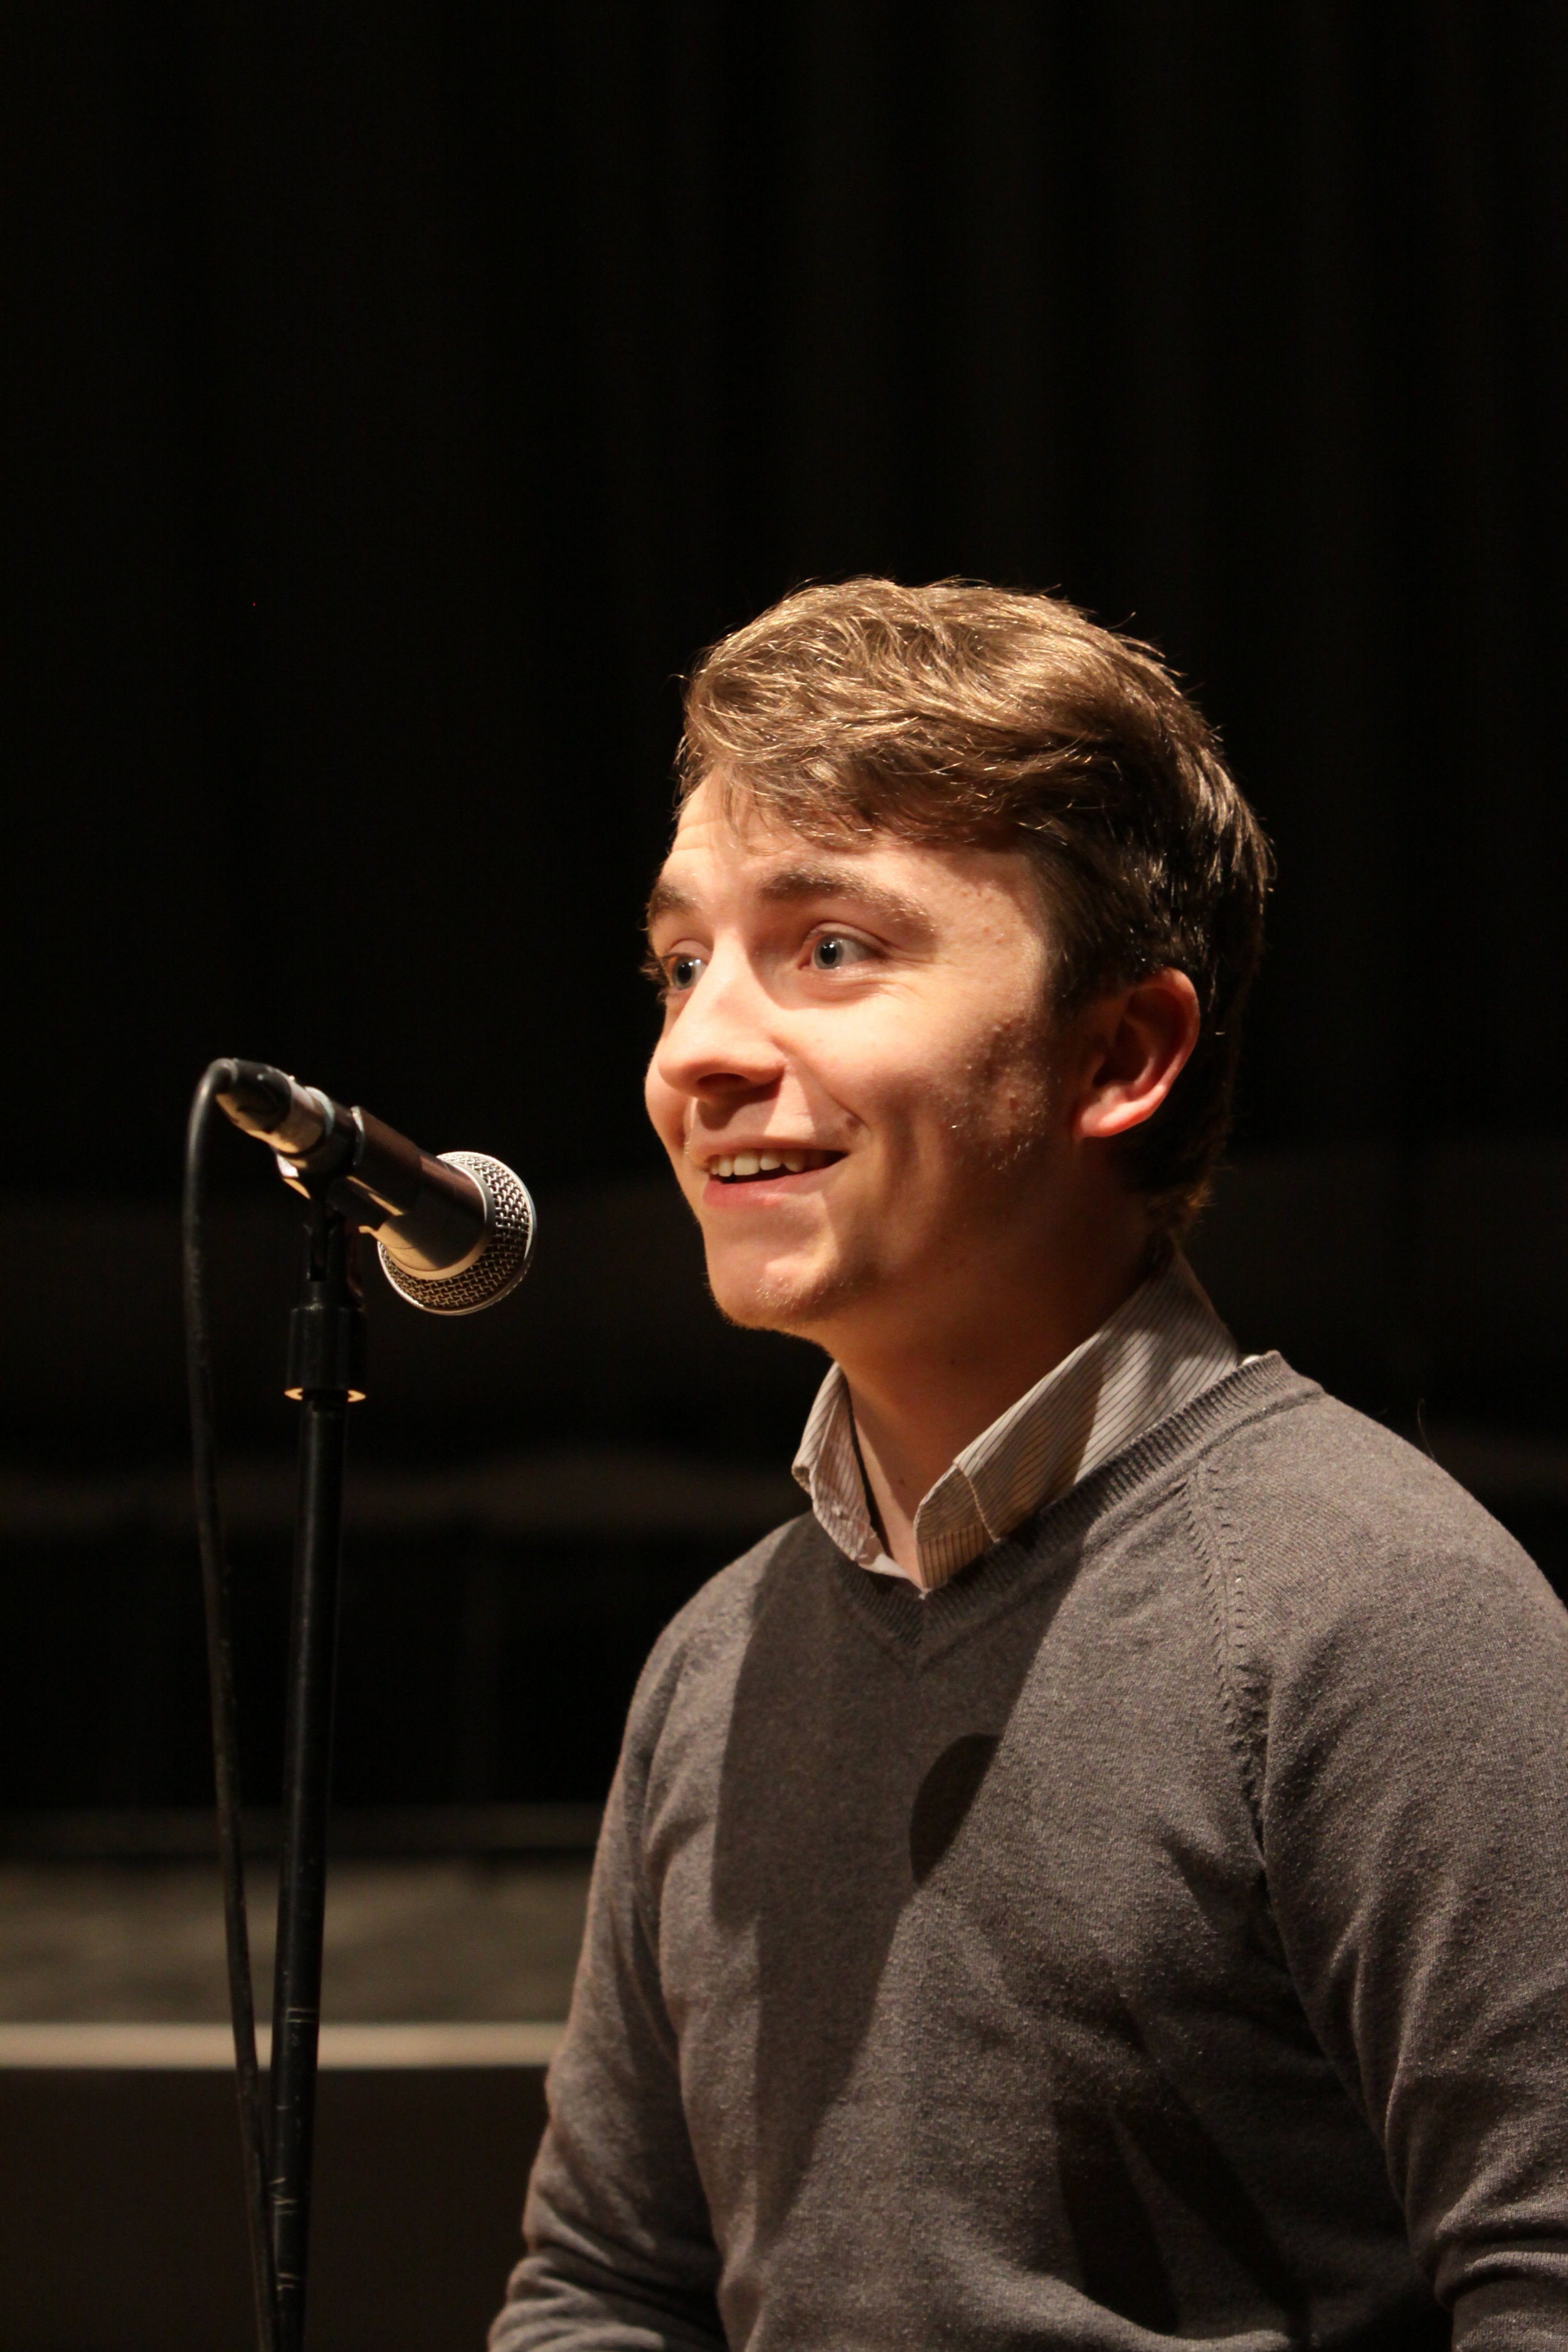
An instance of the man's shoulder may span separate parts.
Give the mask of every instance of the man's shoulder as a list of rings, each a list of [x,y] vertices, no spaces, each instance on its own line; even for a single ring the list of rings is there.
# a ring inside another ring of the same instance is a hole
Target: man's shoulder
[[[1489,1591],[1510,1604],[1561,1614],[1561,1606],[1528,1555],[1484,1506],[1420,1447],[1279,1364],[1282,1377],[1271,1406],[1215,1430],[1197,1457],[1189,1486],[1224,1573],[1241,1580],[1252,1601],[1268,1614],[1338,1613],[1405,1603],[1415,1593],[1430,1604],[1443,1590],[1477,1597]]]
[[[727,1681],[733,1674],[752,1635],[769,1585],[779,1576],[805,1572],[811,1558],[833,1559],[832,1548],[809,1510],[773,1529],[705,1582],[664,1629],[647,1661],[631,1706],[630,1736],[654,1739],[678,1690],[697,1681]]]

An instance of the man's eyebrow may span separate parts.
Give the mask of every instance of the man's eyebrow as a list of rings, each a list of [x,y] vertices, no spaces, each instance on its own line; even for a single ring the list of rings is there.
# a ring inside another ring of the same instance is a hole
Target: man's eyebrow
[[[689,895],[661,877],[655,884],[648,899],[645,915],[645,926],[650,927],[662,916],[692,914],[696,911],[696,902]]]
[[[871,881],[855,865],[828,865],[787,866],[768,877],[759,887],[758,896],[767,904],[786,905],[823,898],[851,899],[890,920],[921,929],[929,928],[929,911],[913,898],[889,886]],[[700,910],[699,900],[677,885],[662,877],[653,886],[644,919],[648,928],[662,918],[696,915]]]
[[[784,867],[768,877],[759,887],[759,895],[769,903],[786,904],[822,898],[849,898],[891,920],[929,929],[930,912],[916,899],[886,884],[872,881],[854,865],[829,865]]]

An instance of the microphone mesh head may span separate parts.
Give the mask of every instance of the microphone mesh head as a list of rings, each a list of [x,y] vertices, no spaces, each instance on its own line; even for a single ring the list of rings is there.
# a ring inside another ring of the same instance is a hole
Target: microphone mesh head
[[[536,1211],[526,1187],[510,1169],[487,1155],[455,1150],[437,1157],[468,1175],[483,1192],[489,1210],[489,1232],[479,1256],[462,1269],[447,1276],[417,1276],[402,1268],[379,1244],[378,1252],[386,1278],[406,1301],[424,1310],[448,1316],[468,1315],[499,1301],[521,1282],[531,1264],[537,1223]]]

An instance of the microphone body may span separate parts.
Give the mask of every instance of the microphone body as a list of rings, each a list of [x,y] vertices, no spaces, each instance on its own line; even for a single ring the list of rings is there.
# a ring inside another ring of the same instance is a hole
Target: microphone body
[[[384,1273],[404,1298],[426,1310],[450,1316],[475,1312],[507,1295],[524,1277],[531,1261],[538,1218],[527,1189],[510,1169],[486,1155],[461,1151],[432,1157],[367,1110],[345,1107],[269,1065],[233,1060],[215,1097],[233,1123],[273,1149],[283,1179],[310,1197],[320,1197],[375,1236]]]

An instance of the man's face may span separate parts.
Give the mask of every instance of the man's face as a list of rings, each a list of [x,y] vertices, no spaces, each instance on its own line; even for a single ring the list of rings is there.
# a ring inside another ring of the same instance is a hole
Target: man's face
[[[1003,1275],[1017,1251],[1039,1254],[1053,1169],[1068,1145],[1053,1029],[1047,1013],[1049,947],[1038,885],[1022,853],[926,847],[884,835],[864,845],[827,847],[753,816],[729,823],[710,784],[689,799],[650,908],[650,942],[667,985],[664,1026],[647,1076],[647,1109],[704,1233],[710,1285],[721,1308],[737,1323],[796,1332],[833,1346],[851,1317],[920,1320],[950,1287]]]

